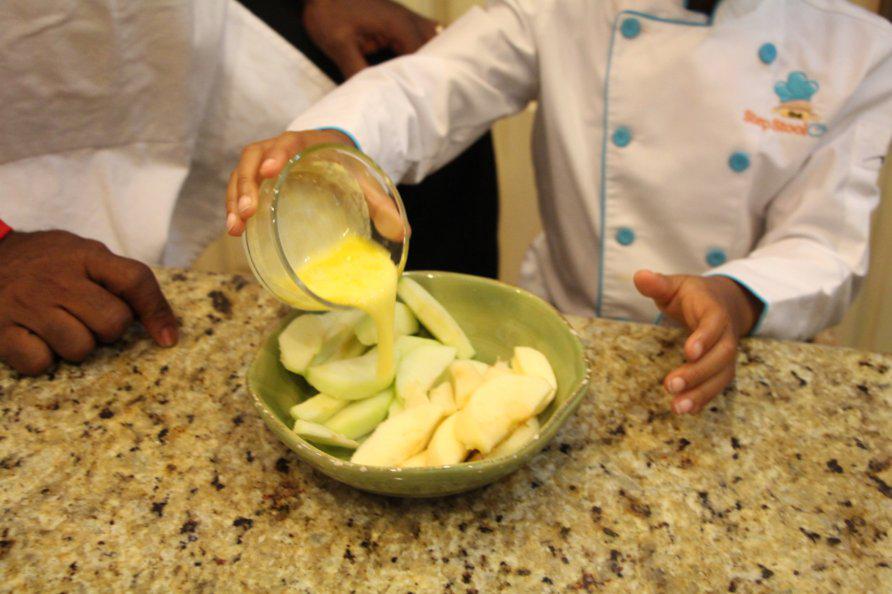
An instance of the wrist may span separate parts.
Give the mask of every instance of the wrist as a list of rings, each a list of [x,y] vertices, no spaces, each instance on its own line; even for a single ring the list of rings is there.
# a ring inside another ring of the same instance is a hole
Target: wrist
[[[764,306],[760,299],[745,287],[729,277],[719,276],[707,277],[714,282],[728,307],[736,335],[740,337],[748,335],[753,329],[762,312]]]

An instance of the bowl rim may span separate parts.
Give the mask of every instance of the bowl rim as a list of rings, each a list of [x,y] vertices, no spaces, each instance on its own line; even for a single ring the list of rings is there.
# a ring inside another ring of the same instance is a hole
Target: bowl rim
[[[573,339],[572,343],[576,356],[574,363],[581,363],[582,375],[577,377],[565,402],[555,409],[550,417],[540,428],[534,438],[513,454],[483,460],[462,462],[452,465],[406,468],[357,464],[334,456],[318,448],[298,435],[271,411],[259,395],[251,372],[258,363],[265,343],[274,335],[278,334],[295,316],[310,312],[295,309],[279,321],[264,337],[246,370],[246,384],[254,405],[268,426],[291,448],[296,448],[312,458],[318,464],[371,475],[395,475],[411,477],[446,476],[471,472],[482,474],[488,470],[508,466],[520,459],[532,457],[554,436],[544,439],[544,434],[552,431],[557,432],[567,421],[579,405],[590,384],[591,370],[585,355],[585,347],[579,334],[570,324],[562,313],[541,298],[521,288],[493,279],[468,274],[443,271],[405,271],[403,275],[413,278],[429,278],[444,277],[463,278],[471,282],[494,286],[532,300],[549,315],[555,315]]]

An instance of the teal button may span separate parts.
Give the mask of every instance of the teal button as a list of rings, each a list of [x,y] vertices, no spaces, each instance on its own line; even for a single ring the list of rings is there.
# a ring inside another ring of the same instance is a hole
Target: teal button
[[[749,168],[750,164],[750,159],[747,153],[741,152],[735,152],[730,157],[728,161],[729,167],[736,172],[742,172]]]
[[[641,25],[639,19],[630,17],[623,20],[620,29],[623,36],[628,39],[632,39],[638,36],[641,31]]]
[[[727,261],[727,254],[721,249],[715,248],[708,251],[706,255],[706,262],[709,266],[713,267],[717,267],[723,264]]]
[[[759,47],[758,54],[759,58],[765,65],[770,64],[776,60],[777,54],[777,49],[775,45],[771,43],[766,43]]]
[[[622,227],[617,230],[615,238],[618,243],[624,246],[631,245],[635,240],[635,235],[634,231],[630,228],[626,227]]]
[[[632,136],[630,129],[624,126],[621,126],[615,130],[612,136],[612,142],[618,147],[622,148],[627,146],[631,142]]]

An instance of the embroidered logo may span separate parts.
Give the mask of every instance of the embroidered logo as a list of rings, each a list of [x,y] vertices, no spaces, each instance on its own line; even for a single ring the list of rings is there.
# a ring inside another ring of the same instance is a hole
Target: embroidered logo
[[[785,81],[779,81],[774,85],[774,90],[780,102],[772,111],[780,116],[769,119],[758,115],[751,110],[747,110],[744,114],[744,121],[759,126],[764,130],[771,130],[777,132],[807,136],[819,137],[827,131],[827,127],[820,122],[820,117],[814,109],[811,99],[820,87],[817,81],[810,80],[805,72],[797,71],[789,74]]]

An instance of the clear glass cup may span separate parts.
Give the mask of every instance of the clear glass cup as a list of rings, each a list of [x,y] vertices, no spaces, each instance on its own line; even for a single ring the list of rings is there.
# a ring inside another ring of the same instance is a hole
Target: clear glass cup
[[[403,203],[393,182],[370,158],[355,148],[338,144],[323,144],[308,148],[291,159],[276,179],[267,179],[260,185],[258,211],[248,220],[243,240],[248,260],[257,279],[280,301],[301,310],[320,311],[342,308],[339,304],[329,302],[308,288],[296,273],[313,255],[330,247],[346,236],[356,235],[371,239],[386,249],[399,272],[403,271],[408,254],[409,228]]]

